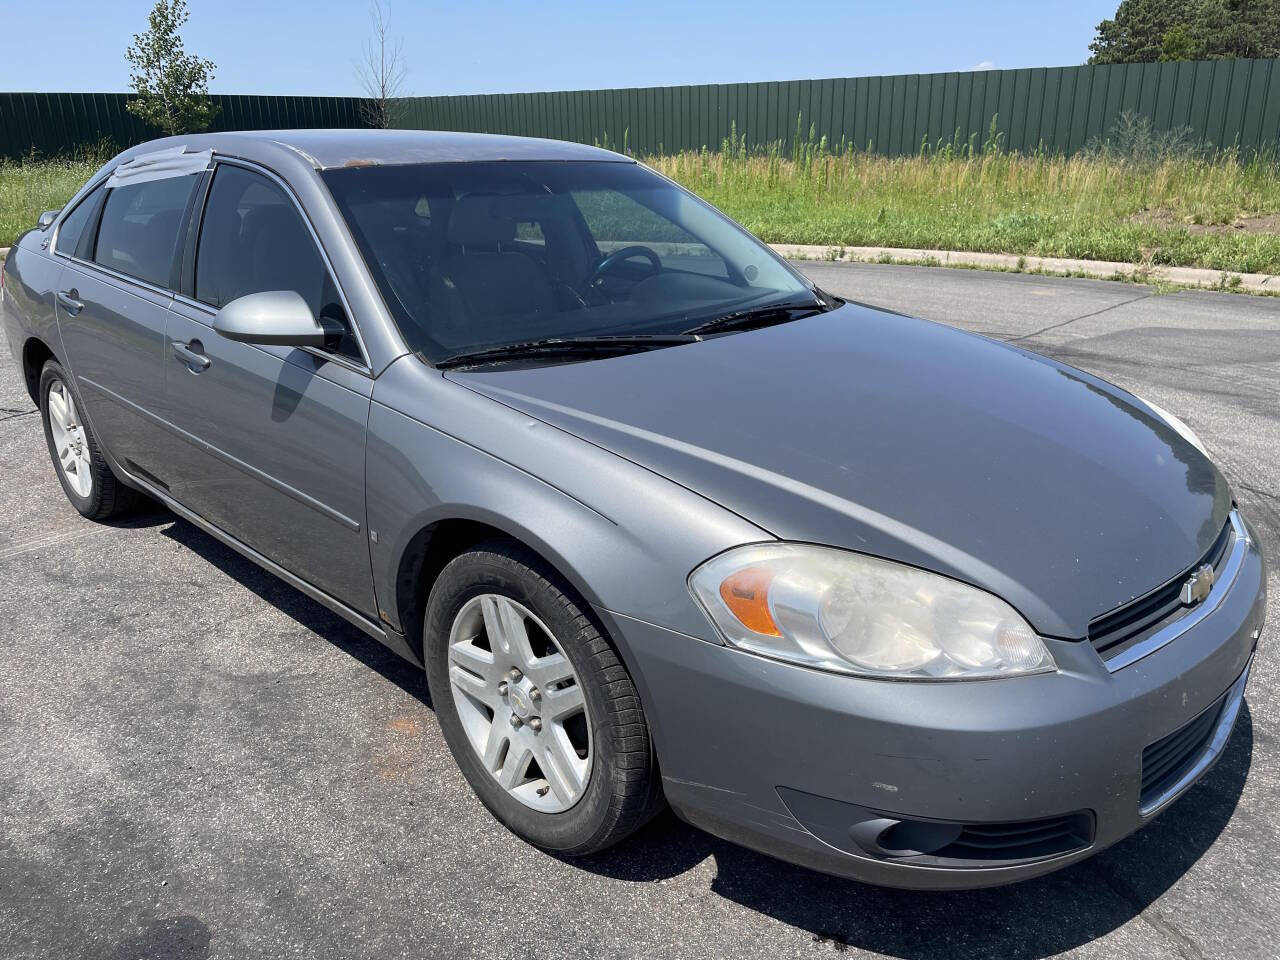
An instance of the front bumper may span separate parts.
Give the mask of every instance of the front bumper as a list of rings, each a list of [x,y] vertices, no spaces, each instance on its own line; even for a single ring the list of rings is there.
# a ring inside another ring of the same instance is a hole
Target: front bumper
[[[680,817],[727,840],[829,873],[897,887],[938,889],[992,886],[1043,874],[1096,853],[1141,827],[1210,768],[1231,733],[1265,612],[1265,569],[1253,536],[1233,587],[1215,611],[1168,645],[1112,674],[1087,642],[1046,641],[1060,669],[1054,674],[985,681],[939,683],[886,681],[842,677],[766,659],[604,612],[630,661],[652,726],[667,799]],[[869,821],[933,824],[971,824],[988,833],[1034,821],[1062,821],[1088,836],[1068,852],[979,862],[912,856],[867,841]],[[1203,715],[1208,734],[1182,776],[1162,784],[1158,803],[1142,791],[1143,752]]]

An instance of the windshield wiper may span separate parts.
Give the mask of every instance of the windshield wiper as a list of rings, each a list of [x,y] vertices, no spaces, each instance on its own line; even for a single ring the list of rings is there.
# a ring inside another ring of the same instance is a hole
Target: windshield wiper
[[[447,357],[435,364],[437,368],[448,368],[543,356],[603,356],[695,342],[702,337],[689,333],[666,334],[589,336],[561,338],[549,338],[460,353]]]
[[[684,331],[685,334],[697,335],[773,325],[823,312],[829,308],[823,301],[815,300],[802,303],[784,303],[770,304],[733,312],[701,323]]]

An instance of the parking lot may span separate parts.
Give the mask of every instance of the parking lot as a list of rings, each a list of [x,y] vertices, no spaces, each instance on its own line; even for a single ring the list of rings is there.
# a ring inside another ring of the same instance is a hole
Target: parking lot
[[[1147,829],[1083,864],[1015,887],[960,894],[901,893],[833,879],[734,847],[665,816],[621,847],[584,863],[559,860],[516,841],[474,799],[443,744],[420,673],[341,620],[188,524],[160,510],[114,526],[94,525],[76,515],[54,480],[39,421],[0,337],[0,931],[0,958],[481,957],[510,958],[884,955],[905,958],[999,957],[1274,958],[1280,950],[1280,661],[1274,650],[1280,545],[1280,299],[1197,292],[1159,295],[1133,284],[898,266],[804,263],[798,266],[837,294],[970,329],[1057,357],[1139,393],[1185,419],[1213,452],[1272,558],[1271,613],[1241,719],[1224,759],[1209,776]]]

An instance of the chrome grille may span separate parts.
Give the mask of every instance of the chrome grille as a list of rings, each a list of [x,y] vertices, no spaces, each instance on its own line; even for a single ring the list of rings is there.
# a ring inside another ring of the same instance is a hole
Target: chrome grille
[[[1181,593],[1186,578],[1203,564],[1212,566],[1217,577],[1221,579],[1234,537],[1233,525],[1228,520],[1207,554],[1177,577],[1147,594],[1092,621],[1089,627],[1088,640],[1105,662],[1117,657],[1167,625],[1179,619],[1193,609],[1182,602]]]

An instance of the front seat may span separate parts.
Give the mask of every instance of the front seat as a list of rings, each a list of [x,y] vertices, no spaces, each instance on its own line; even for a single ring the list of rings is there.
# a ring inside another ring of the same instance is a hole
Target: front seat
[[[516,222],[495,212],[497,195],[469,194],[455,200],[447,226],[447,243],[455,250],[433,265],[428,283],[431,301],[449,325],[474,342],[494,341],[520,335],[518,329],[503,321],[535,313],[555,311],[556,303],[552,283],[536,261],[521,252],[502,248],[515,238]]]

